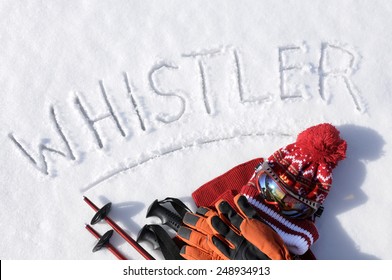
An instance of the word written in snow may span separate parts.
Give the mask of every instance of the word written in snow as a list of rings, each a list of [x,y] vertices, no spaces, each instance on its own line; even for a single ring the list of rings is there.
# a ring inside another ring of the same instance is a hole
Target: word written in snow
[[[321,46],[319,63],[315,72],[318,76],[318,92],[322,100],[326,99],[326,92],[325,85],[329,77],[341,78],[354,104],[356,110],[361,112],[364,110],[358,94],[349,77],[354,69],[356,57],[354,53],[342,47],[323,42]],[[207,85],[208,76],[206,70],[208,59],[217,55],[230,55],[235,75],[235,80],[239,104],[250,103],[259,104],[270,99],[269,96],[262,96],[256,99],[249,99],[245,98],[243,66],[238,51],[234,48],[228,48],[183,54],[184,58],[193,58],[197,66],[200,79],[200,90],[206,114],[210,115],[213,110]],[[9,138],[30,164],[43,174],[50,175],[45,153],[52,153],[69,160],[77,160],[72,143],[67,136],[64,128],[60,123],[54,107],[50,105],[50,120],[59,139],[64,144],[62,149],[51,147],[46,143],[40,143],[38,147],[38,156],[34,156],[11,132]],[[105,119],[111,119],[115,128],[123,138],[127,137],[127,132],[121,123],[117,113],[111,102],[102,80],[98,82],[102,98],[107,111],[98,116],[92,116],[89,112],[79,96],[75,94],[74,100],[75,108],[86,125],[99,149],[105,147],[101,136],[96,126]],[[148,73],[149,86],[156,95],[168,98],[177,98],[182,106],[178,112],[163,116],[159,113],[155,120],[165,123],[171,123],[180,119],[186,110],[186,99],[174,92],[163,91],[158,87],[155,77],[159,71],[170,70],[180,71],[179,66],[163,62],[153,66]],[[294,46],[278,47],[280,99],[284,100],[302,97],[298,95],[288,93],[286,76],[293,71],[301,71],[304,65],[287,63],[288,57],[296,52],[302,51],[301,47]],[[148,122],[142,108],[133,95],[127,73],[123,73],[124,87],[128,95],[128,101],[139,122],[139,129],[146,132]],[[337,52],[348,62],[345,68],[341,64],[334,66],[327,62],[327,57],[331,57],[332,51]]]

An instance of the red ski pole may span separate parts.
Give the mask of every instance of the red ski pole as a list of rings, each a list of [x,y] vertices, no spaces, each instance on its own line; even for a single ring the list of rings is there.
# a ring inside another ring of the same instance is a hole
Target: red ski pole
[[[96,247],[94,247],[93,252],[94,252],[101,249],[101,248],[105,246],[110,252],[120,260],[127,260],[127,258],[120,253],[113,245],[109,243],[109,239],[111,235],[111,234],[106,238],[105,239],[106,233],[103,237],[89,225],[87,223],[86,226],[85,226],[88,231],[100,241],[103,241],[100,243],[99,241]],[[112,230],[108,232],[113,232]]]
[[[110,204],[105,205],[104,207],[100,209],[91,201],[86,197],[84,195],[84,201],[99,215],[94,217],[92,221],[96,222],[100,220],[100,219],[104,219],[109,225],[133,247],[147,260],[155,260],[146,250],[131,237],[119,226],[109,217],[108,218],[107,214],[110,208]],[[104,210],[103,212],[99,212],[100,210]]]

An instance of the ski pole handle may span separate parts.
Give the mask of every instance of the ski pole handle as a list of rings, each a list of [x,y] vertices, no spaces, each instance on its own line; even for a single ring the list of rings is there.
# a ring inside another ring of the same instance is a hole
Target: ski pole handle
[[[153,216],[157,217],[161,220],[162,224],[164,224],[175,230],[177,232],[179,228],[182,224],[182,218],[177,214],[173,212],[161,205],[160,204],[158,200],[155,200],[150,206],[147,211],[146,217],[153,217]]]

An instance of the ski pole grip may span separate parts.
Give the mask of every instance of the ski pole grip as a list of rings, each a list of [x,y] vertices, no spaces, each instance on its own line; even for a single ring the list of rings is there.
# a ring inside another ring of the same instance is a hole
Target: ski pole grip
[[[137,242],[141,242],[146,241],[152,244],[154,250],[158,249],[159,247],[159,245],[156,234],[152,231],[150,225],[144,225],[142,229],[140,231],[136,240]]]
[[[162,224],[164,224],[177,231],[182,224],[182,219],[180,216],[161,205],[160,204],[156,199],[150,206],[147,211],[146,217],[153,217],[153,216],[157,217],[161,220]]]

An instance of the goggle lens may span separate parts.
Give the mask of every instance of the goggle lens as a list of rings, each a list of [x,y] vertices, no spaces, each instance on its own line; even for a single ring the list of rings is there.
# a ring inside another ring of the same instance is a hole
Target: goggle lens
[[[315,212],[315,209],[291,196],[288,192],[269,176],[263,172],[258,179],[258,182],[262,196],[269,203],[277,205],[279,209],[281,214],[291,218],[304,218],[309,216]]]

